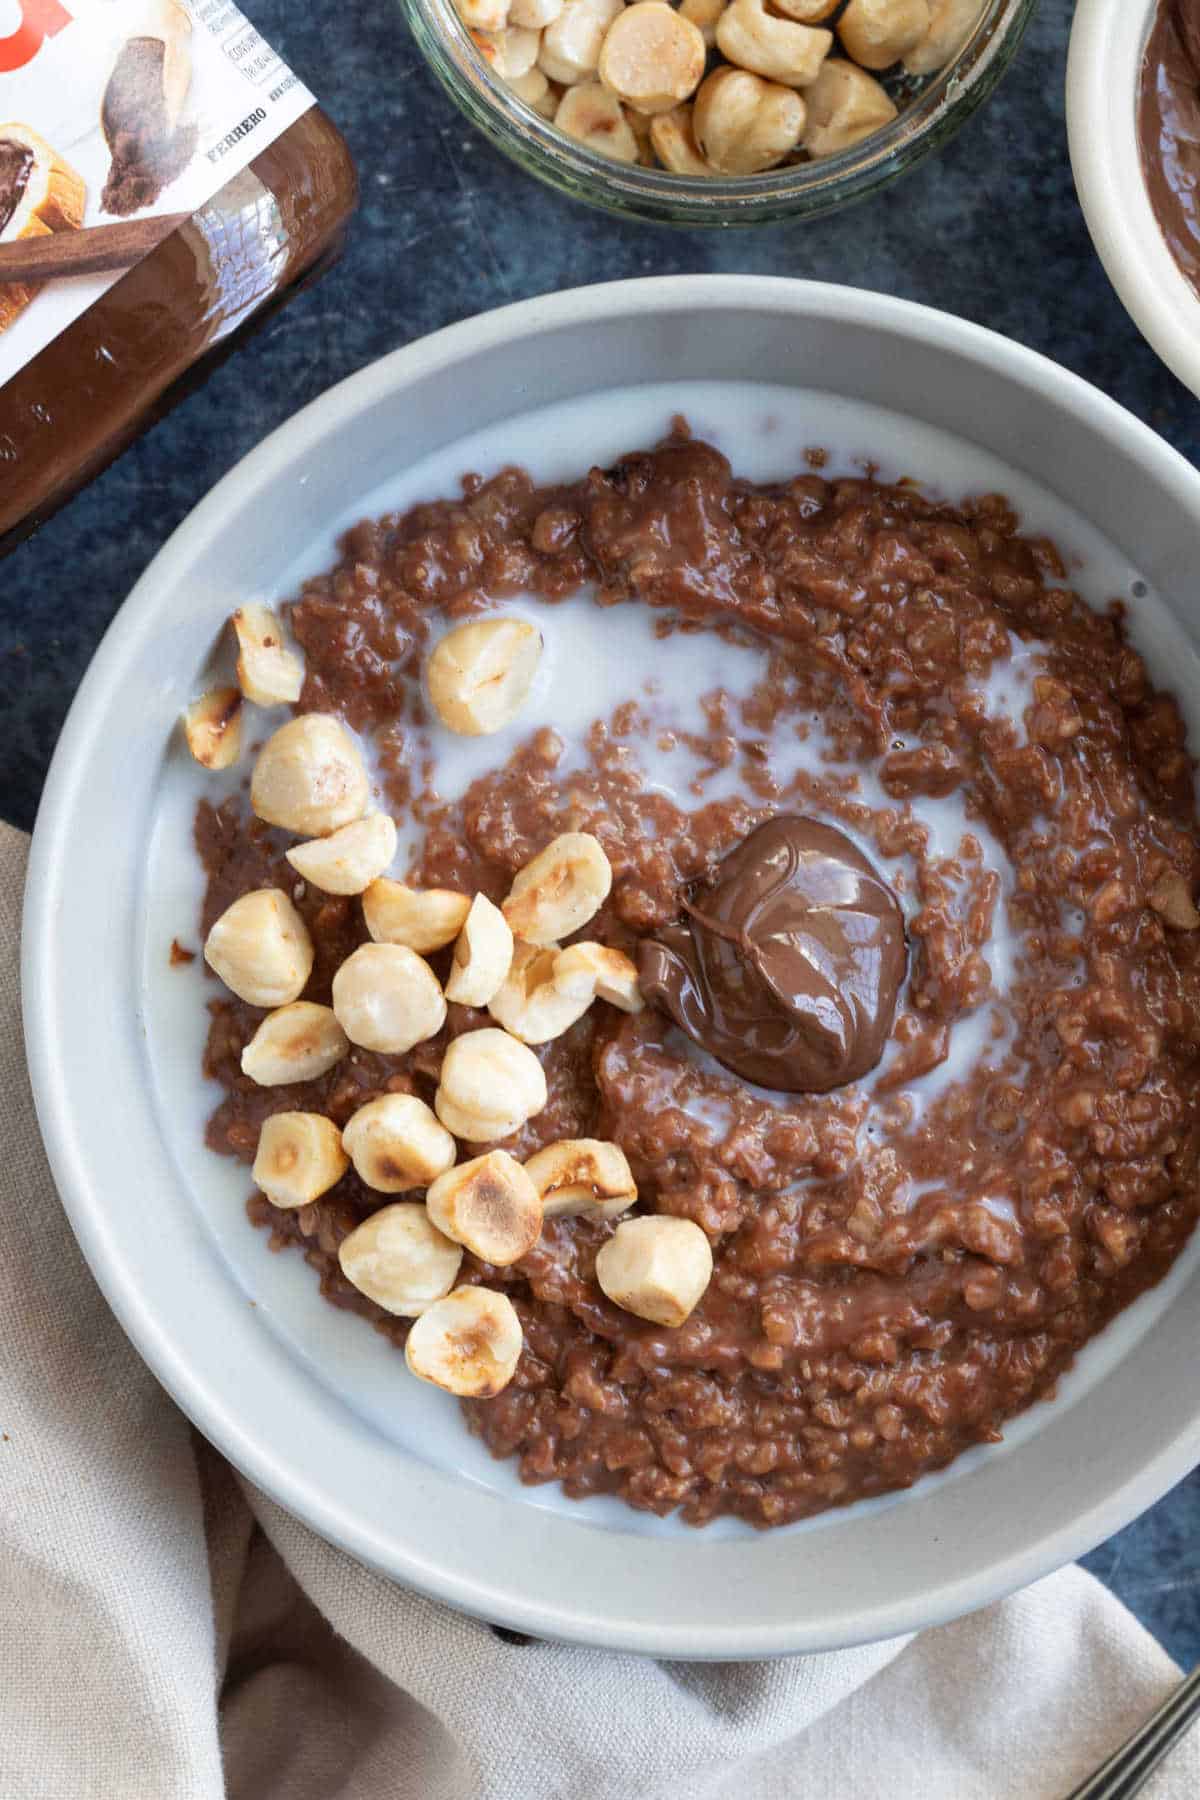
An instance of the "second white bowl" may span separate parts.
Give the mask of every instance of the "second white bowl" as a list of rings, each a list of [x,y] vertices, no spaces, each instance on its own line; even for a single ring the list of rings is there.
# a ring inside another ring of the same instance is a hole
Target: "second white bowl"
[[[1166,244],[1153,211],[1142,172],[1137,131],[1137,101],[1142,58],[1159,0],[1079,0],[1071,36],[1067,75],[1067,118],[1071,159],[1078,194],[1097,253],[1126,309],[1156,352],[1192,391],[1200,396],[1200,299],[1180,270]]]

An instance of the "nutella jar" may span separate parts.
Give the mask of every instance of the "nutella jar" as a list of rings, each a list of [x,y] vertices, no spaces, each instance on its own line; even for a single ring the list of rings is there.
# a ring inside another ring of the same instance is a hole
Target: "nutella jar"
[[[109,462],[235,342],[237,335],[334,260],[358,195],[354,167],[342,138],[306,90],[227,0],[0,0],[0,550],[9,549]]]

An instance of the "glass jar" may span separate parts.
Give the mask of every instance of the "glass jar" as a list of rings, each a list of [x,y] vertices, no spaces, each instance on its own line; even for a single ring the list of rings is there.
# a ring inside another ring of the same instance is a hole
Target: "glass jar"
[[[345,141],[323,112],[312,107],[0,388],[0,552],[10,548],[45,519],[201,378],[241,335],[334,261],[357,200],[357,178]]]
[[[947,142],[996,85],[1014,54],[1037,0],[988,0],[975,31],[955,60],[934,77],[906,83],[893,93],[902,110],[893,122],[850,149],[821,160],[778,168],[759,175],[714,179],[679,176],[662,169],[617,163],[566,137],[516,97],[480,58],[451,0],[401,0],[413,34],[434,71],[464,113],[498,147],[529,172],[563,192],[618,213],[676,225],[731,226],[819,216],[865,197]]]

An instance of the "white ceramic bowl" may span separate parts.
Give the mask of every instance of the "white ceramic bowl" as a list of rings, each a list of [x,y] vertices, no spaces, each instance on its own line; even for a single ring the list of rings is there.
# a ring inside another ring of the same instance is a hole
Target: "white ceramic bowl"
[[[1067,75],[1067,118],[1071,159],[1078,195],[1095,246],[1112,284],[1139,329],[1168,366],[1195,393],[1200,394],[1200,300],[1177,266],[1155,219],[1142,173],[1136,130],[1137,97],[1143,53],[1159,0],[1078,0],[1070,41]]]
[[[878,434],[897,473],[919,474],[935,446],[964,488],[1003,478],[1037,525],[1045,513],[1087,559],[1087,528],[1060,524],[1075,514],[1102,520],[1115,546],[1103,582],[1146,583],[1166,601],[1159,652],[1180,688],[1200,700],[1193,597],[1200,475],[1104,396],[1027,350],[959,321],[885,296],[781,280],[689,277],[619,284],[542,298],[452,327],[361,372],[300,414],[224,479],[165,546],[114,622],[80,690],[56,753],[34,839],[25,922],[24,985],[30,1068],[51,1163],[83,1250],[122,1325],[179,1404],[254,1482],[362,1561],[449,1603],[535,1634],[678,1657],[746,1657],[819,1650],[908,1631],[973,1609],[1049,1571],[1122,1526],[1200,1459],[1200,1405],[1193,1376],[1200,1298],[1194,1245],[1162,1284],[1087,1350],[1056,1403],[1026,1413],[1000,1447],[973,1453],[908,1494],[770,1534],[730,1525],[698,1533],[598,1502],[576,1507],[548,1489],[524,1490],[469,1437],[452,1402],[405,1379],[402,1363],[374,1332],[324,1304],[300,1256],[271,1257],[241,1211],[246,1174],[199,1148],[206,1096],[196,1070],[200,989],[166,963],[171,929],[194,927],[196,876],[186,838],[198,777],[172,734],[234,597],[285,592],[301,570],[329,561],[333,528],[402,485],[437,488],[462,467],[463,412],[501,451],[506,421],[550,401],[577,407],[570,454],[577,468],[645,429],[646,403],[628,394],[599,438],[597,393],[664,381],[738,384],[705,392],[696,425],[720,431],[726,401],[758,419],[761,458],[797,467],[798,445],[843,437],[840,454],[870,453]]]

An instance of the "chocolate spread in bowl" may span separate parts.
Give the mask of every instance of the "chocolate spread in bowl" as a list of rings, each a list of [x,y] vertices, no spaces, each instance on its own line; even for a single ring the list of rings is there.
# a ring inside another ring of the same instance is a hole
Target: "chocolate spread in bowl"
[[[760,1085],[789,1093],[826,1092],[857,1080],[878,1065],[891,1030],[905,967],[904,925],[896,898],[845,834],[817,821],[782,814],[760,826],[722,862],[712,885],[685,900],[686,921],[642,942],[639,953],[640,985],[692,1038],[727,1068]]]
[[[568,487],[540,491],[519,469],[465,482],[462,496],[354,527],[334,568],[308,584],[289,615],[308,664],[302,707],[337,711],[375,740],[388,806],[424,829],[414,882],[504,897],[517,870],[559,830],[594,831],[614,868],[612,895],[585,932],[633,953],[677,927],[766,822],[801,817],[844,837],[904,909],[908,953],[882,1058],[865,1076],[825,1093],[783,1093],[746,1082],[706,1056],[659,1006],[628,1017],[601,1003],[543,1050],[549,1105],[506,1145],[519,1157],[566,1136],[615,1139],[633,1167],[641,1209],[695,1220],[713,1245],[714,1278],[684,1326],[666,1330],[612,1306],[593,1275],[612,1222],[556,1217],[524,1260],[504,1270],[464,1257],[463,1278],[507,1291],[521,1316],[526,1348],[511,1387],[466,1413],[493,1453],[517,1458],[521,1476],[701,1523],[721,1513],[769,1526],[914,1482],[1052,1391],[1082,1345],[1171,1265],[1200,1208],[1200,932],[1189,930],[1200,846],[1183,720],[1124,638],[1119,612],[1094,613],[1070,589],[1053,545],[1021,536],[1011,508],[996,495],[949,506],[908,484],[804,474],[770,487],[741,482],[714,448],[679,437]],[[723,671],[757,645],[762,675],[696,696],[696,729],[665,725],[632,666],[629,699],[574,743],[538,727],[452,801],[437,797],[423,750],[419,667],[446,623],[524,594],[552,608],[591,582],[599,607],[654,607],[657,667],[708,633]],[[215,999],[205,1067],[226,1090],[207,1134],[214,1148],[251,1162],[262,1119],[281,1109],[323,1110],[338,1123],[387,1090],[432,1096],[447,1038],[488,1021],[452,1005],[443,1034],[400,1058],[355,1051],[317,1082],[267,1090],[243,1077],[239,1055],[263,1015],[228,997]],[[299,1245],[328,1298],[402,1344],[407,1330],[344,1280],[336,1246],[382,1200],[350,1172],[316,1204],[291,1213],[250,1202],[276,1246]],[[283,836],[250,819],[238,798],[199,810],[196,839],[208,873],[203,929],[247,889],[295,883]],[[332,971],[366,935],[356,900],[300,893],[317,955],[306,998],[327,1001]],[[673,734],[697,775],[673,797],[651,778],[646,748]]]
[[[1189,282],[1200,292],[1200,0],[1160,0],[1143,59],[1138,102],[1138,136],[1143,173],[1154,214],[1172,255]]]
[[[9,139],[0,139],[0,236],[5,231],[21,203],[34,165],[33,151],[26,144]]]

